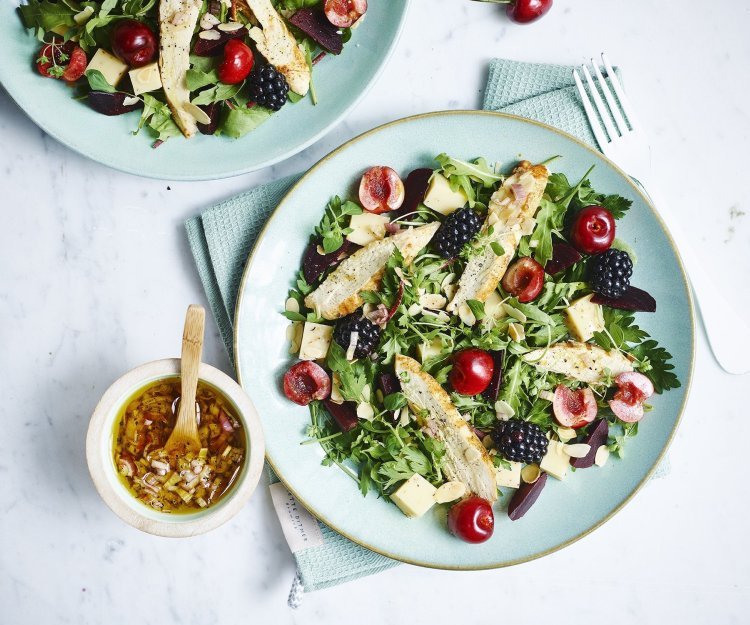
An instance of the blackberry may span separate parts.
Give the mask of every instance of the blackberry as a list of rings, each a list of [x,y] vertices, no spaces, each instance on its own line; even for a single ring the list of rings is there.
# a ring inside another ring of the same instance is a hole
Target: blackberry
[[[513,419],[506,421],[502,421],[497,424],[491,436],[499,453],[503,455],[507,460],[528,463],[539,463],[547,452],[548,440],[542,430],[538,425],[518,419]]]
[[[433,248],[442,258],[453,258],[458,256],[463,246],[475,236],[481,228],[481,219],[470,207],[455,212],[448,216],[438,229],[432,241]]]
[[[260,105],[276,111],[280,110],[287,100],[287,96],[289,89],[288,83],[282,74],[277,71],[272,65],[264,65],[254,70],[249,79],[249,91],[251,100]]]
[[[358,334],[356,346],[354,353],[354,358],[364,358],[370,355],[374,351],[378,344],[382,333],[381,327],[363,316],[361,309],[339,320],[336,325],[334,331],[333,338],[344,350],[348,350],[351,342],[351,335],[354,331]]]
[[[590,272],[589,281],[592,290],[608,298],[618,298],[625,294],[630,285],[629,279],[633,270],[633,264],[627,252],[615,249],[610,249],[593,257]]]

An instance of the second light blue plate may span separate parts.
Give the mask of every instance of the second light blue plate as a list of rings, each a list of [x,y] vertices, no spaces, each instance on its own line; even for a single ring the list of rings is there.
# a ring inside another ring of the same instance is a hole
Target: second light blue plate
[[[261,416],[266,436],[268,462],[301,503],[325,523],[361,545],[392,558],[424,566],[454,569],[473,569],[505,566],[542,556],[575,541],[605,522],[632,497],[658,464],[674,434],[687,396],[693,364],[694,342],[693,312],[687,284],[677,253],[660,219],[625,174],[600,154],[570,136],[542,124],[503,114],[482,112],[449,112],[412,117],[377,128],[347,143],[314,166],[287,195],[269,221],[247,265],[237,304],[235,350],[241,384],[249,393]],[[561,154],[550,167],[576,181],[592,164],[596,166],[590,177],[595,189],[633,199],[633,207],[618,224],[618,236],[633,246],[639,258],[632,282],[650,292],[658,302],[657,314],[637,314],[637,321],[674,355],[676,371],[683,387],[653,398],[653,409],[640,424],[638,437],[628,442],[625,459],[613,459],[604,467],[577,471],[562,482],[550,479],[536,504],[523,519],[512,523],[503,512],[497,511],[494,537],[482,545],[469,545],[453,537],[445,527],[445,506],[437,506],[422,519],[408,519],[394,506],[372,494],[362,498],[355,483],[337,467],[321,467],[323,453],[318,445],[299,446],[310,418],[307,409],[292,404],[281,391],[282,376],[291,363],[285,332],[288,322],[281,314],[286,295],[301,261],[308,238],[332,195],[350,195],[364,170],[373,165],[389,165],[405,176],[414,167],[435,167],[434,156],[442,151],[461,159],[483,157],[510,166],[522,157],[536,163]]]

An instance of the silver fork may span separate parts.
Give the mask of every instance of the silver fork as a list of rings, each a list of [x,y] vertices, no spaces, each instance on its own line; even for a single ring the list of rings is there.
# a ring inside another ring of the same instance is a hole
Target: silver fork
[[[691,282],[708,340],[716,360],[725,371],[734,374],[750,373],[750,327],[720,294],[704,270],[699,256],[695,252],[669,208],[669,204],[660,197],[651,182],[652,171],[648,139],[606,55],[601,54],[606,76],[592,58],[593,77],[586,64],[582,66],[582,72],[588,87],[587,91],[577,70],[573,70],[573,76],[592,130],[603,153],[626,171],[650,198],[662,218],[667,224],[676,243]]]

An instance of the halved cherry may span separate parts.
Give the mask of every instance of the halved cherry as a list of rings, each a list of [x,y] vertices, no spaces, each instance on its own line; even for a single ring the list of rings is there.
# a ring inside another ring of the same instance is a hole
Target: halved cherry
[[[562,426],[577,429],[589,424],[595,419],[597,412],[597,404],[592,390],[588,387],[577,390],[573,390],[561,384],[555,388],[553,403],[553,410],[555,418]]]
[[[350,27],[359,19],[364,15],[367,10],[367,0],[326,0],[324,6],[324,12],[329,22],[335,26],[342,28],[346,28]]]
[[[644,375],[637,372],[624,372],[614,378],[618,388],[609,404],[614,414],[622,421],[630,423],[640,421],[645,414],[643,404],[654,392],[653,383]]]
[[[359,188],[359,198],[363,208],[369,212],[378,214],[397,209],[402,205],[405,197],[405,190],[404,185],[398,174],[391,167],[381,166],[375,166],[367,170],[362,176]]]
[[[531,257],[521,257],[509,267],[502,279],[502,286],[505,291],[518,298],[519,302],[527,303],[535,299],[541,293],[544,283],[544,267]]]
[[[284,376],[284,392],[290,400],[300,405],[308,405],[311,401],[325,399],[330,395],[331,387],[331,381],[324,369],[314,362],[310,361],[302,361],[292,366]]]

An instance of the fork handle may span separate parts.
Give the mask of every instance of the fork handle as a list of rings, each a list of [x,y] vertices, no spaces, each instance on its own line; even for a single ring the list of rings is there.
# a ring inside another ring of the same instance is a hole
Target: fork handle
[[[681,259],[688,275],[710,346],[717,362],[726,372],[739,375],[750,372],[750,359],[746,353],[750,344],[750,326],[719,292],[714,283],[705,271],[698,255],[671,210],[668,203],[655,191],[655,187],[642,179],[637,181],[650,198],[668,227],[677,245]]]

